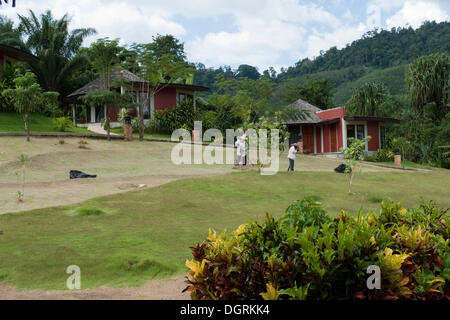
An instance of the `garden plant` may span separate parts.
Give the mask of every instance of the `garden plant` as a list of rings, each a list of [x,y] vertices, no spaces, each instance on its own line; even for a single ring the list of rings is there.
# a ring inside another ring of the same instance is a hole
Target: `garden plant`
[[[193,299],[210,300],[247,300],[260,299],[275,300],[279,299],[302,300],[339,300],[344,299],[393,300],[406,299],[433,300],[450,299],[450,236],[449,213],[432,202],[425,203],[414,209],[406,209],[399,203],[383,200],[380,212],[371,212],[365,215],[361,210],[356,217],[342,211],[334,219],[329,216],[321,204],[308,197],[291,204],[280,219],[276,219],[268,214],[264,223],[254,222],[243,225],[230,235],[225,231],[220,233],[210,230],[208,238],[202,243],[192,248],[193,260],[185,262],[189,270],[187,290]],[[378,266],[380,271],[380,289],[369,290],[367,269],[372,266]]]

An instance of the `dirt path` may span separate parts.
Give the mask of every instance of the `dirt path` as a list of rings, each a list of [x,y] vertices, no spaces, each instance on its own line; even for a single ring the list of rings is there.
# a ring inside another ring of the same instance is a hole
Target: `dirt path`
[[[90,289],[75,291],[45,291],[41,290],[23,291],[11,286],[0,285],[0,300],[190,300],[190,294],[181,292],[187,286],[185,283],[185,276],[176,276],[168,280],[151,280],[141,287],[131,288],[122,288],[100,287],[94,289]]]
[[[101,124],[97,124],[97,123],[95,124],[89,124],[88,126],[88,130],[94,133],[103,134],[107,134],[107,133],[104,129]],[[119,134],[111,133],[109,134],[111,135],[116,136]]]
[[[26,183],[25,192],[26,201],[22,203],[12,200],[16,198],[17,191],[21,189],[21,185],[16,183],[0,183],[0,214],[11,213],[63,205],[75,204],[93,198],[137,190],[141,190],[158,186],[177,180],[210,176],[214,175],[212,172],[207,174],[185,175],[152,175],[133,177],[122,177],[91,179],[86,179],[59,181]]]

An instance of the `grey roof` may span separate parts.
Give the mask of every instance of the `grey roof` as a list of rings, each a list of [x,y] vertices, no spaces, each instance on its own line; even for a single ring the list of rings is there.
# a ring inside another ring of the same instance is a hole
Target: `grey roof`
[[[127,82],[137,84],[147,83],[147,82],[131,72],[127,70],[117,70],[112,72],[111,77],[113,81],[122,79]],[[87,84],[81,88],[67,96],[70,97],[76,97],[84,95],[89,92],[101,89],[103,87],[101,79],[97,77],[97,79]],[[173,84],[161,84],[162,86],[166,86],[172,88],[188,90],[195,91],[208,91],[209,88],[202,86],[171,83]]]
[[[118,80],[122,79],[128,82],[133,82],[140,83],[145,82],[144,80],[138,77],[138,76],[127,70],[116,70],[111,73],[111,80]],[[81,88],[67,96],[72,97],[84,95],[89,92],[101,89],[103,88],[103,85],[100,77],[95,80],[87,84]]]
[[[290,105],[299,111],[301,111],[303,115],[300,117],[296,119],[292,119],[284,122],[284,124],[312,124],[321,122],[323,120],[315,113],[322,111],[321,109],[303,100],[299,99],[292,104]]]

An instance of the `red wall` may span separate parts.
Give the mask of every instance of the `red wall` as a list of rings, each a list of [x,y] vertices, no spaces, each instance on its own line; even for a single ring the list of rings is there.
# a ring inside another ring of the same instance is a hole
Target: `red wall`
[[[343,148],[343,133],[342,120],[345,115],[345,108],[341,107],[336,109],[325,110],[316,114],[323,120],[339,119],[337,126],[337,140],[338,138],[337,145],[337,151],[340,152],[340,149]],[[329,126],[325,124],[324,129],[324,152],[330,152],[331,147],[330,146],[330,134],[335,134],[335,132],[331,133],[329,131]],[[325,127],[327,130],[327,135],[325,135]],[[325,141],[325,136],[327,137],[327,141]]]
[[[376,151],[378,150],[380,146],[379,127],[379,123],[376,121],[368,121],[367,124],[367,132],[368,136],[371,136],[371,140],[368,143],[368,151]]]
[[[177,104],[176,89],[172,88],[165,88],[157,93],[154,98],[154,101],[155,111],[160,110],[169,109],[167,108],[175,107]]]
[[[340,118],[340,119],[344,118],[345,112],[345,108],[341,107],[342,108],[338,108],[327,110],[325,110],[321,112],[315,113],[323,120],[328,120]]]
[[[330,133],[329,126],[325,125],[323,128],[323,132],[324,138],[323,137],[324,144],[324,148],[323,153],[329,153],[331,148],[330,135]]]
[[[119,117],[120,108],[114,105],[108,105],[108,115],[110,119],[111,122],[117,122]]]

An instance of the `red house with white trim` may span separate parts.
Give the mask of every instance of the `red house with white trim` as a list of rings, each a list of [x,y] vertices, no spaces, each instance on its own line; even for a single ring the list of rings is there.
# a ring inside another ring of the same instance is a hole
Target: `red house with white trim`
[[[399,120],[383,117],[357,116],[351,116],[345,115],[345,108],[341,107],[327,110],[322,110],[302,100],[298,100],[291,105],[300,111],[301,115],[296,119],[285,122],[290,133],[290,144],[300,142],[303,147],[303,153],[320,154],[327,154],[340,153],[341,148],[347,148],[349,138],[363,139],[369,135],[371,139],[366,145],[366,152],[373,153],[382,148],[385,134],[385,125],[388,123],[398,123]]]
[[[156,111],[168,109],[177,106],[178,103],[187,100],[193,100],[195,109],[195,96],[197,92],[208,91],[207,87],[185,84],[181,84],[171,83],[169,84],[159,84],[160,90],[157,90],[156,94],[150,98],[144,109],[144,119],[148,120],[153,118]],[[121,85],[110,89],[116,91],[130,94],[134,96],[137,103],[145,100],[147,95],[146,92],[148,84],[147,82],[131,72],[127,70],[114,70],[111,75],[113,82],[122,83],[126,83],[127,85]],[[107,109],[105,106],[90,107],[87,113],[87,119],[78,119],[75,113],[75,109],[73,109],[74,122],[82,123],[78,120],[83,120],[88,123],[101,123],[105,117],[107,111],[113,126],[122,124],[118,123],[120,110],[117,106],[109,105]],[[79,98],[89,92],[95,91],[103,88],[101,78],[97,79],[87,84],[69,95],[68,100],[74,103],[80,102]]]

